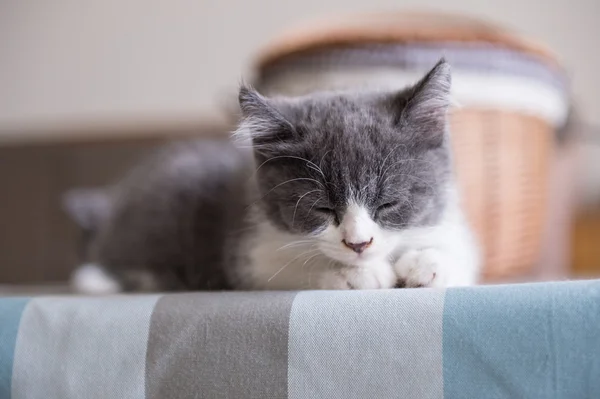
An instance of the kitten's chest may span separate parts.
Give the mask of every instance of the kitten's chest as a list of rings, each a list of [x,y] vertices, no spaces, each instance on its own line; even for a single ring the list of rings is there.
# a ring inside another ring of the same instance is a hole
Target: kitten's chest
[[[255,289],[284,290],[298,290],[318,288],[318,282],[325,270],[335,267],[334,261],[322,254],[315,244],[306,239],[285,236],[264,231],[253,239],[255,245],[251,245],[248,254],[249,263],[246,276],[251,287]]]

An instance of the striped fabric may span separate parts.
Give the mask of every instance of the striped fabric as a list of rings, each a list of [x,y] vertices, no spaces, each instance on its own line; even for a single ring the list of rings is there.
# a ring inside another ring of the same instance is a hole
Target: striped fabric
[[[0,399],[140,398],[552,398],[600,398],[600,282],[590,281],[461,288],[445,290],[415,289],[410,290],[205,293],[89,298],[65,297],[14,298],[0,299]]]

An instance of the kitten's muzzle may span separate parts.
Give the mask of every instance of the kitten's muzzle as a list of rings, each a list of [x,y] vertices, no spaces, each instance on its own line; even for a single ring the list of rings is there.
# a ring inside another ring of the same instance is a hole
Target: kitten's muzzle
[[[344,245],[358,254],[361,254],[366,249],[373,243],[373,238],[371,237],[372,238],[368,241],[363,242],[359,243],[350,243],[343,239],[342,242]]]

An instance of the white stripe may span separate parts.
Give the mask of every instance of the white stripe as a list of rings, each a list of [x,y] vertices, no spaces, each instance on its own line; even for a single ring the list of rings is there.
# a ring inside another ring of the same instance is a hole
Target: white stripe
[[[328,398],[399,398],[442,399],[443,393],[442,331],[444,297],[445,291],[426,289],[403,290],[341,291],[334,292],[312,291],[300,292],[294,300],[290,318],[288,353],[288,395],[289,399]]]
[[[497,108],[539,116],[554,126],[563,126],[568,113],[568,96],[561,90],[549,84],[526,77],[502,74],[495,72],[478,72],[454,69],[452,73],[452,95],[454,100],[464,106],[479,108]],[[338,66],[331,69],[325,67],[317,69],[289,70],[283,71],[265,81],[264,90],[266,94],[301,95],[317,90],[332,89],[343,89],[351,87],[400,89],[416,83],[424,74],[426,70],[405,70],[389,67],[342,68]]]
[[[23,314],[16,344],[13,370],[12,399],[40,398],[49,399],[93,399],[108,398],[145,399],[145,373],[146,351],[151,315],[159,296],[152,296],[97,298],[34,298],[27,306]]]

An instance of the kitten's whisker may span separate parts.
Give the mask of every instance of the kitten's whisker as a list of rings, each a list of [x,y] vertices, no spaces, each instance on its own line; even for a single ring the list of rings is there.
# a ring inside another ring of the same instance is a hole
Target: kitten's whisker
[[[313,208],[321,199],[322,198],[319,198],[314,202],[313,203],[309,209],[308,213],[307,211],[307,216],[310,215],[311,212]]]
[[[302,245],[306,245],[314,243],[314,241],[312,240],[297,240],[299,241],[294,241],[285,245],[282,246],[277,249],[276,252],[278,251],[292,247],[300,246]]]
[[[294,209],[292,221],[292,226],[294,225],[295,219],[296,214],[297,210],[299,204],[302,199],[303,198],[309,194],[313,193],[314,192],[322,192],[322,190],[316,189],[318,190],[313,190],[306,193],[301,196],[300,197],[297,202]]]
[[[322,169],[322,163],[324,159],[331,151],[332,150],[327,150],[329,151],[326,151],[324,155],[322,157],[319,163],[319,169]]]
[[[398,148],[402,147],[406,147],[406,145],[404,144],[399,144],[393,148],[384,159],[381,164],[380,169],[383,168],[383,167],[393,152],[394,153]]]
[[[319,169],[321,172],[322,174],[322,164],[325,158],[332,150],[329,150],[325,152],[325,153],[321,158],[321,159],[319,162]],[[337,188],[337,185],[327,180],[325,180],[326,185],[331,185]],[[324,174],[323,177],[325,178]]]
[[[284,157],[286,156],[275,156],[277,157],[273,157],[266,160],[257,167],[253,174],[254,177],[262,167],[263,166],[267,163],[273,160],[279,159]]]
[[[347,254],[347,250],[346,248],[342,248],[339,246],[334,245],[336,244],[322,243],[320,244],[322,249],[326,249],[332,252],[339,254],[343,256],[343,255]]]
[[[308,164],[307,162],[307,167],[313,170],[314,170],[320,174],[321,174],[322,177],[325,178],[325,176],[322,171],[318,167],[310,165],[313,163],[311,161],[311,164]]]
[[[319,249],[311,249],[300,254],[293,258],[282,267],[266,281],[269,282],[285,269],[287,267],[297,259],[303,256],[307,255],[316,251],[319,251]]]
[[[318,184],[324,188],[325,188],[321,183],[314,179],[310,178],[294,178],[278,184],[272,188],[265,194],[257,200],[254,202],[258,202],[258,201],[263,199],[276,189],[281,186],[291,182],[304,180],[306,181],[310,181]]]
[[[318,254],[315,254],[311,256],[303,263],[302,267],[306,266],[306,265],[310,260],[315,258],[316,257],[320,255],[320,253],[316,253]]]
[[[307,166],[321,174],[325,179],[325,176],[322,171],[321,168],[311,161],[307,159],[301,157],[295,156],[286,155],[282,155],[280,156],[272,157],[265,161],[260,165],[258,167],[255,171],[254,174],[258,173],[259,169],[267,163],[273,160],[279,159],[286,158],[294,159],[303,161],[307,163]]]

